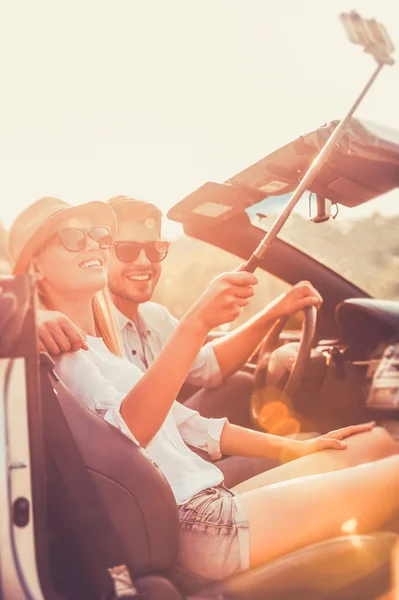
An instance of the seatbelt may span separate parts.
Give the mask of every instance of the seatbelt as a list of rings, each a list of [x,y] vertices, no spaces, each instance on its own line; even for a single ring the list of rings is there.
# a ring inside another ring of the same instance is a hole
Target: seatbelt
[[[124,549],[111,523],[100,494],[88,473],[65,416],[57,393],[63,385],[53,370],[54,363],[48,355],[41,354],[41,390],[43,402],[45,424],[44,428],[46,443],[68,492],[82,526],[83,532],[82,538],[92,575],[91,579],[101,600],[120,598],[138,600],[147,596],[138,592],[134,585],[128,569],[124,563]]]

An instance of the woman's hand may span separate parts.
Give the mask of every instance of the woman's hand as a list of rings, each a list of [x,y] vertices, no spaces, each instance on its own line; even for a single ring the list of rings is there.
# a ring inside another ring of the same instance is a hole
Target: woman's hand
[[[243,271],[232,271],[220,275],[213,279],[208,287],[186,314],[184,320],[193,320],[199,324],[204,331],[208,332],[219,325],[233,321],[241,314],[241,309],[249,304],[249,300],[254,294],[253,286],[258,283],[257,277],[251,273]]]
[[[375,422],[373,421],[367,423],[345,427],[330,432],[312,439],[297,442],[297,445],[294,451],[296,454],[295,458],[299,458],[319,451],[329,449],[344,450],[347,446],[344,440],[346,438],[356,434],[372,430],[375,426]]]

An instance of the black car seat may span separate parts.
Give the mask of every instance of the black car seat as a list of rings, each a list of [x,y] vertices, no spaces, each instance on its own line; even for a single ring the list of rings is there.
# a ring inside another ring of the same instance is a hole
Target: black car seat
[[[118,430],[82,406],[53,372],[48,358],[44,363],[41,374],[45,435],[50,445],[61,438],[61,431],[57,431],[58,422],[54,417],[54,407],[59,405],[74,441],[63,443],[65,461],[75,460],[70,445],[75,443],[87,475],[94,484],[106,512],[106,518],[99,517],[98,528],[108,530],[106,540],[116,536],[118,540],[118,552],[109,567],[121,564],[121,547],[124,564],[131,575],[136,593],[148,600],[181,600],[185,597],[232,600],[243,600],[291,598],[322,599],[360,598],[364,600],[378,597],[389,586],[390,558],[395,539],[392,533],[380,533],[375,535],[337,538],[305,548],[262,567],[239,574],[226,581],[212,582],[199,578],[183,576],[174,563],[178,546],[178,523],[177,508],[170,487],[160,471],[148,458],[145,452]],[[84,513],[91,510],[89,506],[72,507],[73,495],[63,479],[62,469],[49,448],[48,465],[49,510],[53,571],[61,594],[76,599],[98,598],[98,590],[90,584],[103,580],[103,598],[112,596],[111,579],[100,572],[101,565],[95,566],[101,548],[98,539],[88,539]]]

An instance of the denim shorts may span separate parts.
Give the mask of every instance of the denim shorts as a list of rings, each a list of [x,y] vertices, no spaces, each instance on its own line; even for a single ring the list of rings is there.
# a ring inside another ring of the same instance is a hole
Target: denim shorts
[[[208,579],[223,579],[235,573],[249,568],[249,525],[244,508],[238,495],[223,485],[208,488],[196,494],[187,502],[179,506],[180,534],[179,551],[177,563],[185,570]]]

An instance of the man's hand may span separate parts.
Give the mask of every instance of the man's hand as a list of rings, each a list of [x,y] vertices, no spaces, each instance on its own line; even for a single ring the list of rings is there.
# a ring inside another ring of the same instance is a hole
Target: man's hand
[[[343,450],[345,449],[347,445],[343,440],[346,438],[356,434],[372,430],[375,426],[375,421],[366,423],[345,427],[314,438],[302,441],[297,441],[292,458],[299,458],[318,451],[330,449]]]
[[[219,325],[233,321],[241,314],[241,309],[249,303],[249,300],[254,294],[253,286],[257,284],[258,280],[253,274],[246,272],[232,271],[220,275],[213,279],[208,287],[186,314],[186,319],[194,319],[201,324],[202,328],[207,332]]]
[[[59,312],[39,309],[36,315],[38,339],[39,339],[39,350],[53,355],[57,355],[64,352],[75,351],[82,349],[87,350],[88,348],[85,334],[65,315]]]
[[[302,281],[292,287],[287,293],[283,294],[274,300],[269,307],[277,317],[294,314],[305,307],[314,306],[319,309],[323,300],[318,291],[314,288],[310,282],[306,281]]]

